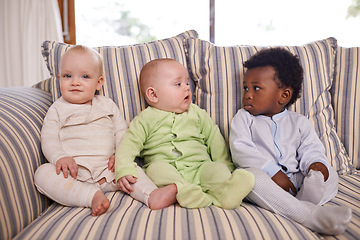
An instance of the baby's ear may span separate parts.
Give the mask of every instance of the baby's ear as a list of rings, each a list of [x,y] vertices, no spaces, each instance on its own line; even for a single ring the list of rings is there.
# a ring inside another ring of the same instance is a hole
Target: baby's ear
[[[291,99],[293,91],[291,88],[284,88],[280,98],[279,103],[280,104],[285,106]]]
[[[103,76],[100,76],[98,80],[96,90],[98,90],[98,92],[101,88],[104,82],[104,80]]]
[[[151,105],[154,103],[157,103],[158,101],[157,95],[155,89],[152,87],[148,87],[146,90],[145,95],[146,93],[146,98],[150,106]]]

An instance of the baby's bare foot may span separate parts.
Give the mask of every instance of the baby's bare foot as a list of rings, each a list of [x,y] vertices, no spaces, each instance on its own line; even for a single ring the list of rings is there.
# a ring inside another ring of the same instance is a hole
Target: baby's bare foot
[[[99,216],[102,214],[106,212],[110,205],[110,201],[108,199],[104,194],[102,191],[97,191],[92,200],[92,216]]]
[[[175,184],[172,184],[167,186],[153,190],[150,194],[148,201],[149,208],[153,210],[156,210],[164,208],[169,206],[177,202],[176,196],[177,192],[177,188]]]

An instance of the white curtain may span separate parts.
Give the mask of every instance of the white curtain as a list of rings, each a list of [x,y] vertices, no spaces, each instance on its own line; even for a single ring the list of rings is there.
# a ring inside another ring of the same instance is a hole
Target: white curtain
[[[0,0],[0,75],[0,87],[30,86],[49,77],[49,74],[41,54],[41,45],[44,40],[48,40],[63,41],[61,23],[61,19],[57,0]]]

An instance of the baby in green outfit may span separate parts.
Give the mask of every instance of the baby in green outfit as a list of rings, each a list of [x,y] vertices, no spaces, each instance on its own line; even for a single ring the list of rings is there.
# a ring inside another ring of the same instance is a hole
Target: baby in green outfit
[[[189,83],[188,73],[185,67],[173,59],[157,59],[146,64],[140,72],[140,85],[141,91],[149,106],[134,118],[116,151],[115,170],[115,177],[118,185],[121,190],[128,193],[132,191],[131,184],[136,182],[137,173],[135,160],[136,156],[143,158],[145,163],[144,168],[147,174],[158,187],[168,187],[175,190],[176,197],[174,201],[187,208],[202,208],[212,204],[227,209],[237,208],[251,190],[254,184],[254,176],[249,172],[242,169],[234,170],[225,141],[219,130],[206,111],[193,104]]]

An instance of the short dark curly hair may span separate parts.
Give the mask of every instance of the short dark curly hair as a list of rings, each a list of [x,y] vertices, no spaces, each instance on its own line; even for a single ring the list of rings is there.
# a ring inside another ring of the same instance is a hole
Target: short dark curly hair
[[[281,87],[292,87],[293,93],[290,100],[285,107],[287,108],[295,102],[300,96],[300,92],[302,87],[303,79],[303,69],[300,63],[298,56],[293,54],[284,48],[278,47],[269,48],[263,49],[258,52],[252,56],[244,64],[247,70],[252,69],[257,67],[272,66],[275,70],[275,80],[279,80]]]

